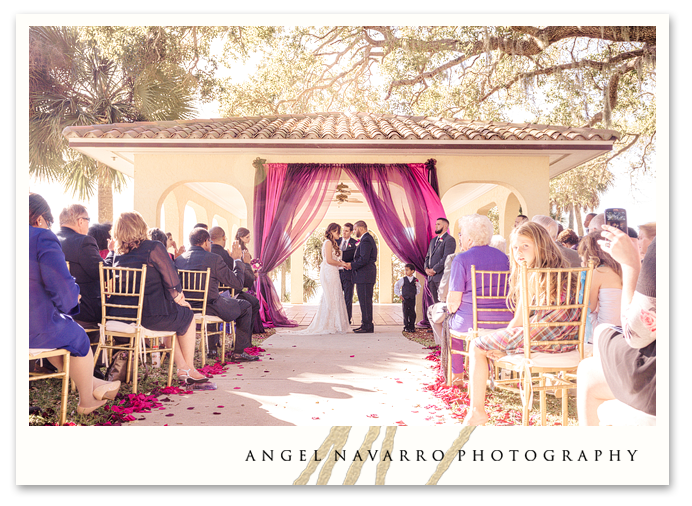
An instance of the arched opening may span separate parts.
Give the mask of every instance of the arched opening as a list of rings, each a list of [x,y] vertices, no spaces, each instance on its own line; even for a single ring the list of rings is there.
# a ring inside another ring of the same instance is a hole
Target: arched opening
[[[459,183],[452,187],[442,196],[441,200],[450,221],[450,226],[455,237],[459,234],[458,221],[462,216],[475,213],[488,215],[496,228],[496,232],[508,239],[520,207],[526,209],[527,205],[525,200],[517,190],[510,185],[496,181],[468,181]]]
[[[210,227],[217,226],[222,227],[228,238],[234,238],[238,228],[246,225],[248,213],[246,202],[238,189],[230,184],[215,182],[187,182],[183,181],[169,187],[162,195],[159,200],[159,218],[161,223],[165,223],[166,232],[171,232],[178,245],[187,244],[189,234],[195,223],[205,223]]]

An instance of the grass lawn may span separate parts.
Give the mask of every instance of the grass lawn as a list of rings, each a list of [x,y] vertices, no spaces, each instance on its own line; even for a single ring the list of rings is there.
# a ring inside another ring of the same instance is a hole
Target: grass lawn
[[[166,359],[160,368],[149,367],[149,374],[143,381],[140,373],[138,396],[132,395],[131,384],[123,384],[116,400],[88,415],[80,415],[76,412],[78,397],[75,391],[68,396],[67,425],[118,425],[135,420],[146,410],[158,409],[166,403],[171,401],[170,396],[186,392],[185,388],[180,388],[177,381],[173,378],[172,387],[166,388],[168,362]],[[453,417],[461,423],[466,413],[469,401],[465,388],[445,386],[439,373],[439,346],[435,346],[432,333],[419,329],[414,333],[403,333],[403,337],[418,343],[429,351],[428,359],[431,367],[436,373],[436,381],[426,386],[451,412]],[[62,382],[57,379],[30,382],[29,387],[29,396],[30,406],[39,408],[37,412],[29,416],[29,425],[55,425],[59,422],[60,406],[60,397]],[[487,392],[486,409],[490,417],[489,425],[521,425],[521,403],[519,395],[511,392],[497,390]],[[561,401],[548,393],[547,400],[548,412],[547,425],[561,425]],[[267,333],[253,335],[253,347],[257,347],[260,352],[263,341],[275,333],[275,329],[267,329]],[[531,414],[531,425],[537,425],[541,422],[538,406],[538,395],[534,395],[534,408]],[[575,398],[571,397],[569,401],[569,425],[577,425]],[[221,363],[208,364],[200,371],[212,374],[221,373]],[[196,353],[196,363],[200,363],[199,348]]]
[[[137,397],[132,396],[132,385],[128,383],[123,384],[115,401],[109,403],[88,415],[77,414],[78,394],[71,391],[68,397],[67,418],[66,423],[70,425],[118,425],[131,420],[127,419],[128,415],[136,419],[138,409],[156,409],[170,400],[169,395],[184,392],[186,388],[178,388],[179,384],[173,371],[172,388],[166,388],[169,361],[166,359],[160,368],[149,367],[149,375],[142,381],[143,367],[140,371]],[[29,403],[31,407],[38,407],[38,412],[29,415],[29,425],[55,425],[59,422],[62,382],[59,378],[29,382]],[[253,347],[260,347],[262,342],[275,333],[276,329],[267,329],[266,334],[254,334],[252,340]],[[203,370],[212,373],[217,372],[220,368],[220,363],[215,364],[207,364]],[[195,357],[195,364],[202,363],[198,345]],[[113,404],[117,409],[112,409]],[[227,350],[227,356],[231,353]]]
[[[431,366],[437,373],[436,382],[428,386],[434,395],[443,401],[448,409],[452,410],[452,415],[461,422],[465,416],[469,405],[469,398],[466,392],[466,384],[461,389],[459,386],[447,387],[440,373],[440,363],[439,359],[440,347],[435,344],[432,332],[421,329],[417,329],[415,333],[404,333],[405,337],[420,344],[431,351],[427,358],[431,361]],[[498,389],[494,391],[487,390],[485,407],[490,419],[487,425],[503,426],[508,425],[522,425],[522,406],[520,397],[518,393]],[[553,425],[562,426],[562,400],[549,393],[547,393],[547,412],[546,423],[549,427]],[[576,397],[570,396],[568,400],[568,425],[573,426],[577,425]],[[540,425],[540,417],[539,396],[537,392],[534,396],[534,404],[530,414],[530,425]]]

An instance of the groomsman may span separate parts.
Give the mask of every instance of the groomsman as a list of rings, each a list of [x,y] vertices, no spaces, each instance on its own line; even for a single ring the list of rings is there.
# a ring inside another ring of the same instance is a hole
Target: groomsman
[[[425,260],[425,271],[428,277],[428,285],[432,294],[435,303],[439,302],[438,290],[439,284],[444,272],[444,265],[446,257],[450,254],[454,253],[456,248],[456,242],[452,236],[448,234],[449,222],[446,218],[437,218],[435,229],[436,236],[431,242]]]
[[[337,242],[342,252],[342,261],[349,263],[353,261],[356,248],[356,240],[351,236],[354,226],[350,223],[345,223],[342,228],[343,235]],[[344,268],[340,268],[340,277],[346,305],[349,322],[350,324],[352,320],[352,306],[354,286],[353,279],[353,272]]]

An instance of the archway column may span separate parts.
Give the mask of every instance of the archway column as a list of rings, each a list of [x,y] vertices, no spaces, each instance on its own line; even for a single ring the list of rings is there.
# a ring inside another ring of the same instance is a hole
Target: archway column
[[[387,244],[383,237],[380,241],[380,248],[378,261],[379,265],[379,303],[392,303],[392,288],[394,281],[392,278],[392,251]]]
[[[290,300],[291,304],[303,304],[303,275],[304,263],[303,259],[304,253],[304,245],[301,245],[298,249],[291,254],[290,296]]]

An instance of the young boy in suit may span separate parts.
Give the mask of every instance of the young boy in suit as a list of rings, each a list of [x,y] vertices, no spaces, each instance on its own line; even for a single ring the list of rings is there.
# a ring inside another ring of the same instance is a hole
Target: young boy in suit
[[[395,295],[402,297],[402,306],[404,321],[404,332],[415,332],[416,310],[415,312],[416,302],[416,297],[420,291],[420,285],[419,281],[415,276],[415,266],[409,262],[404,268],[405,276],[400,279],[395,283],[394,289]]]

